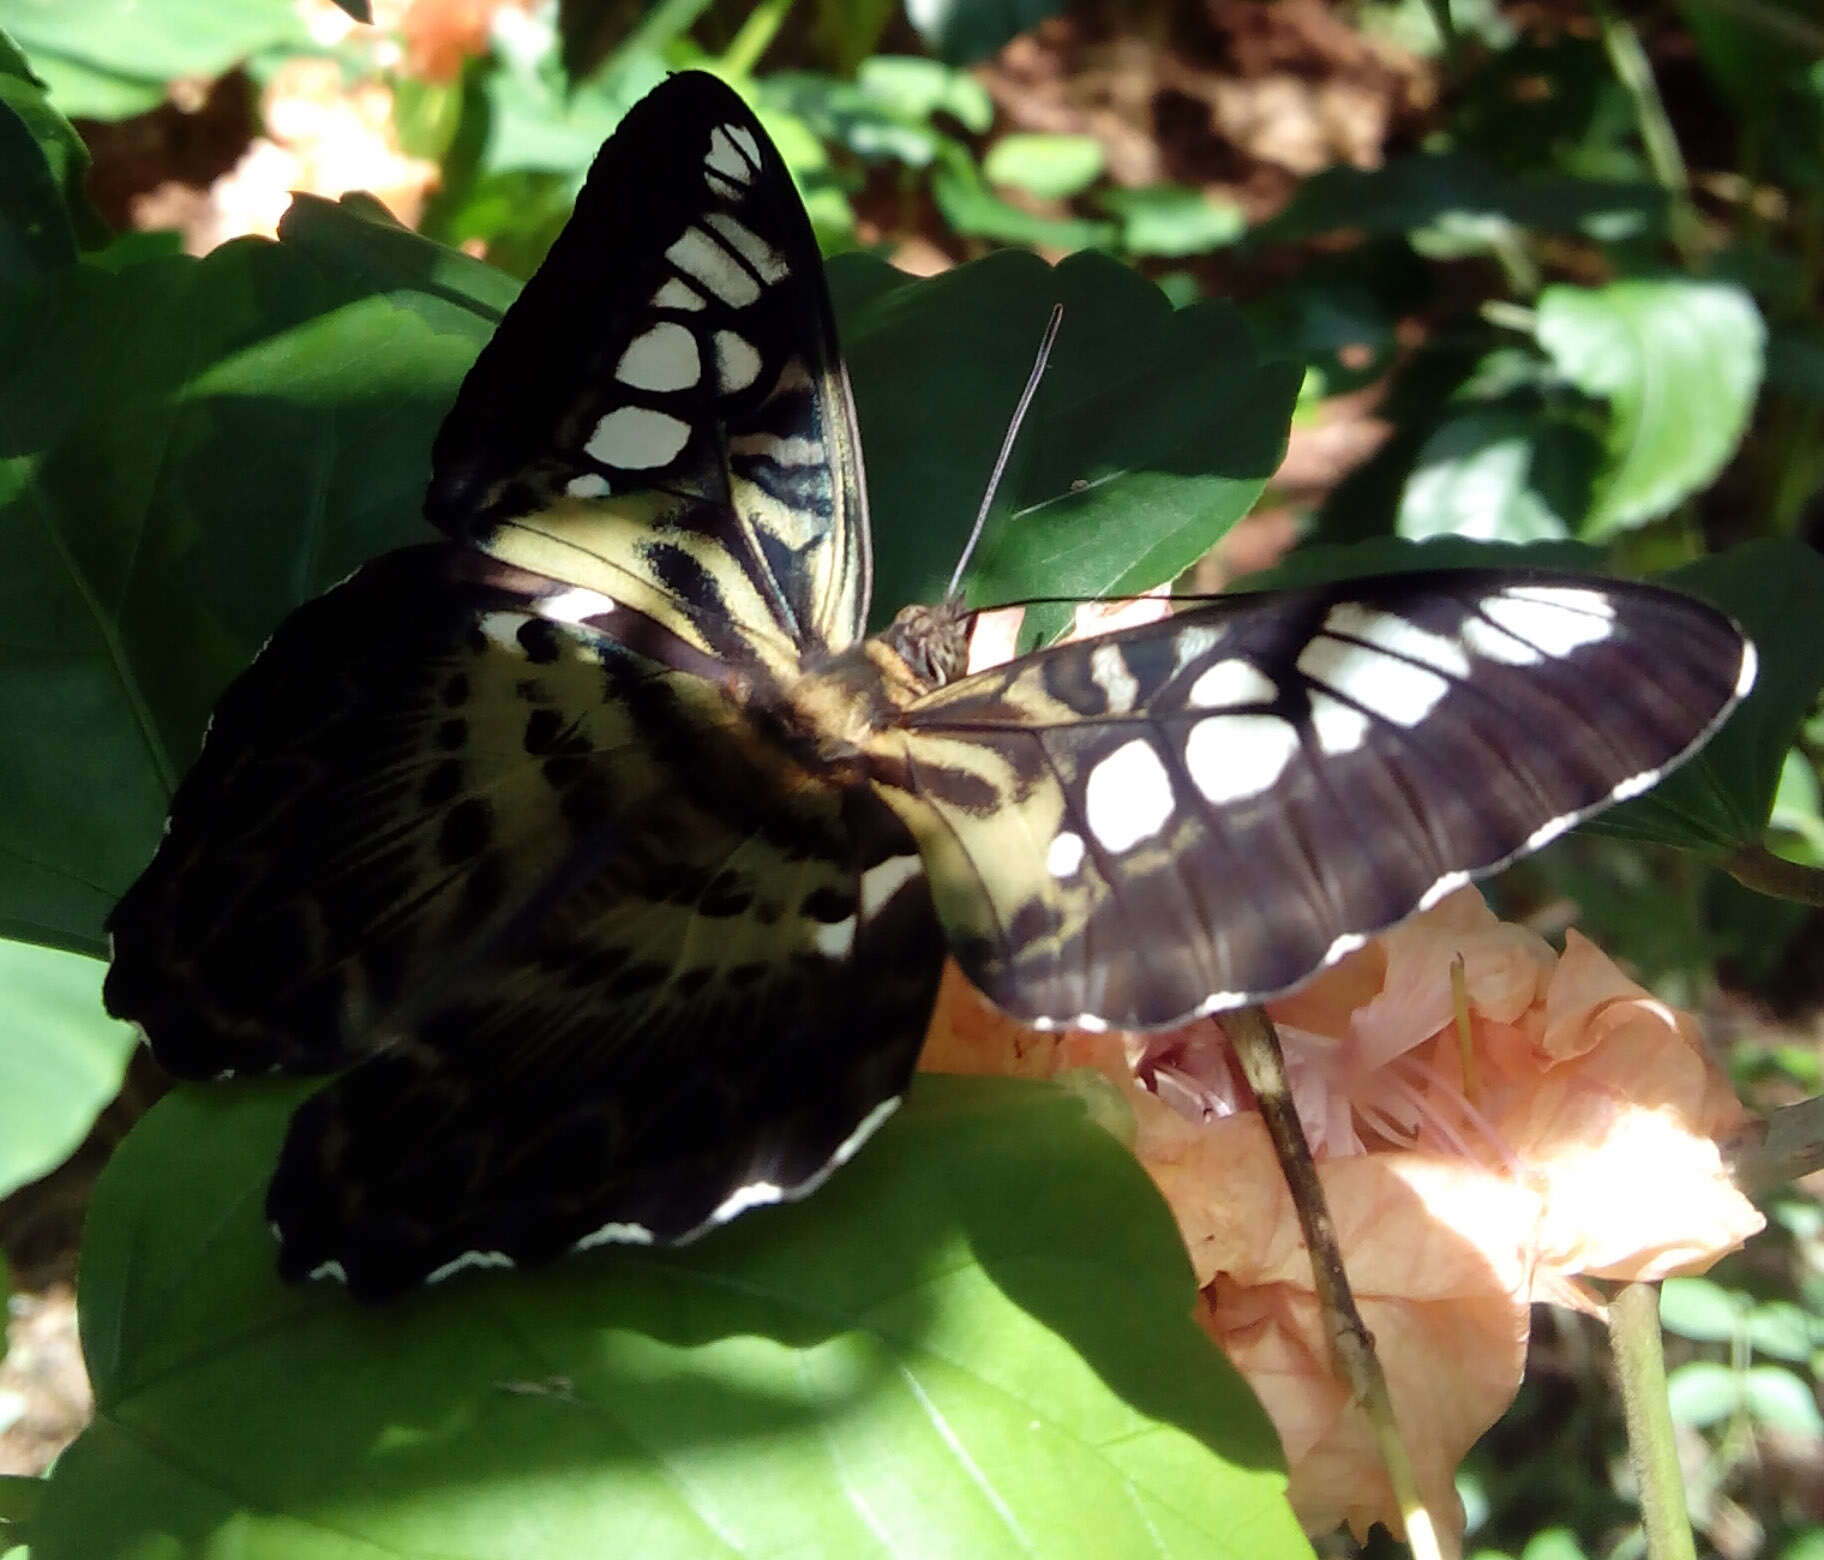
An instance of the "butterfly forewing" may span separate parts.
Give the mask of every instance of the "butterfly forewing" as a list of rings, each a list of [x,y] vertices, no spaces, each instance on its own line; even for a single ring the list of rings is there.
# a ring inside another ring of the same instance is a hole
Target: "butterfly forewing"
[[[568,225],[484,349],[436,440],[427,512],[439,527],[513,562],[656,612],[652,594],[676,603],[686,633],[708,652],[730,660],[752,657],[786,673],[795,665],[780,644],[807,655],[843,649],[860,635],[867,605],[869,554],[860,451],[817,247],[789,176],[757,120],[734,93],[710,76],[680,75],[634,108],[597,158]]]
[[[1720,613],[1666,591],[1577,576],[1470,571],[1390,576],[1214,603],[1146,627],[1056,648],[936,691],[903,715],[895,760],[906,772],[890,790],[931,861],[935,897],[964,971],[998,1004],[1025,1020],[1095,1026],[1157,1027],[1278,994],[1461,882],[1494,870],[1608,803],[1640,791],[1702,743],[1753,679],[1752,650]]]

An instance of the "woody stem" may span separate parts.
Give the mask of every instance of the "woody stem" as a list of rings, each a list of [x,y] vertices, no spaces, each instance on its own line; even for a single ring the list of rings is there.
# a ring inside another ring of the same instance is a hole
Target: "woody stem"
[[[1221,1021],[1247,1079],[1256,1096],[1300,1222],[1329,1339],[1333,1367],[1370,1421],[1415,1560],[1440,1560],[1435,1527],[1420,1494],[1410,1456],[1398,1428],[1386,1379],[1349,1285],[1333,1219],[1324,1195],[1313,1157],[1296,1112],[1276,1031],[1264,1009],[1248,1006],[1223,1015]]]

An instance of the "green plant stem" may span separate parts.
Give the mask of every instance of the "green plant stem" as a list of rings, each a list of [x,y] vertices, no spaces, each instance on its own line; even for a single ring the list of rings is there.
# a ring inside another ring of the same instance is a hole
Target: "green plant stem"
[[[1623,1396],[1630,1452],[1636,1476],[1648,1554],[1652,1560],[1695,1560],[1695,1548],[1686,1508],[1684,1489],[1668,1402],[1656,1283],[1631,1283],[1612,1299],[1608,1308],[1609,1332]]]
[[[1671,234],[1681,251],[1689,255],[1698,220],[1689,200],[1689,174],[1648,59],[1632,26],[1614,15],[1604,0],[1594,0],[1594,10],[1600,26],[1604,45],[1617,79],[1632,100],[1643,147],[1656,180],[1671,196]]]
[[[1723,864],[1730,875],[1745,886],[1767,895],[1814,907],[1824,908],[1824,871],[1778,856],[1756,842],[1739,848]]]
[[[1442,1560],[1434,1523],[1423,1501],[1409,1453],[1400,1434],[1384,1372],[1350,1289],[1333,1221],[1294,1104],[1276,1031],[1263,1008],[1245,1007],[1223,1015],[1220,1023],[1256,1096],[1297,1213],[1312,1266],[1315,1290],[1328,1332],[1333,1366],[1368,1419],[1404,1525],[1406,1542],[1416,1560]]]
[[[719,61],[721,66],[733,75],[746,76],[751,74],[776,36],[791,7],[792,0],[763,0],[750,13],[740,27]]]

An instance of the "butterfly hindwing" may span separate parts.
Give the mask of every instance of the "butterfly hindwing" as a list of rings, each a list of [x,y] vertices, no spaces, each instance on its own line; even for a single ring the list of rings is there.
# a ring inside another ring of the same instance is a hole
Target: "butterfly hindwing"
[[[702,647],[731,660],[753,656],[789,673],[781,643],[802,656],[846,648],[863,629],[869,584],[869,547],[860,450],[818,250],[804,209],[771,141],[738,96],[713,77],[688,72],[637,104],[599,154],[569,222],[482,352],[436,440],[427,512],[439,527],[514,562],[645,607],[650,593],[673,601]]]
[[[1460,883],[1494,870],[1608,803],[1642,790],[1703,742],[1753,678],[1752,650],[1722,614],[1667,591],[1581,576],[1466,571],[1383,576],[1301,591],[1239,596],[1089,642],[1069,643],[935,691],[903,715],[895,755],[910,780],[897,802],[927,850],[936,901],[966,974],[1001,1007],[1028,1021],[1149,1028],[1276,995]]]
[[[731,797],[701,788],[671,818],[690,837],[656,858],[645,837],[541,914],[535,927],[456,979],[379,1054],[345,1074],[296,1113],[270,1190],[269,1213],[281,1235],[281,1270],[295,1278],[332,1270],[366,1299],[472,1264],[534,1263],[589,1244],[673,1244],[757,1206],[803,1195],[850,1155],[900,1099],[922,1042],[945,952],[909,835],[867,791],[784,793],[759,765],[738,774],[746,805],[767,810],[766,831],[743,838],[725,820]]]

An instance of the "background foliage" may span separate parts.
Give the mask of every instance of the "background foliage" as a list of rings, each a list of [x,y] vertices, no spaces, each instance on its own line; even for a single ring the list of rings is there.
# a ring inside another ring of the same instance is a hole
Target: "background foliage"
[[[673,67],[716,68],[752,99],[794,169],[826,251],[866,443],[881,569],[877,616],[942,584],[1051,299],[1066,300],[1067,329],[971,582],[972,599],[1220,582],[1299,534],[1285,573],[1362,572],[1476,543],[1673,579],[1738,615],[1762,649],[1761,689],[1697,765],[1496,885],[1505,912],[1590,931],[1670,998],[1706,1007],[1745,1095],[1766,1107],[1820,1090],[1816,912],[1745,889],[1779,859],[1824,869],[1819,789],[1824,432],[1824,34],[1799,0],[1665,6],[1438,4],[1088,8],[1058,21],[1039,3],[919,4],[414,5],[352,29],[327,4],[0,0],[0,711],[0,1167],[0,1195],[53,1171],[120,1087],[132,1037],[98,1010],[102,916],[145,859],[216,694],[285,612],[379,549],[415,539],[429,440],[475,350],[558,230],[590,159],[623,110]],[[929,1083],[877,1150],[809,1205],[748,1221],[681,1258],[593,1260],[531,1284],[490,1275],[375,1318],[273,1282],[255,1210],[288,1097],[171,1098],[120,1148],[96,1190],[82,1269],[84,1339],[99,1418],[45,1482],[0,1479],[0,1549],[15,1518],[38,1556],[125,1553],[157,1533],[186,1553],[484,1553],[508,1523],[521,1553],[571,1553],[604,1499],[653,1552],[766,1549],[918,1519],[954,1553],[1297,1553],[1259,1411],[1187,1321],[1189,1273],[1158,1198],[1070,1095]],[[1739,1260],[1664,1291],[1695,1522],[1720,1554],[1824,1555],[1816,1486],[1824,1213],[1796,1189],[1769,1199],[1773,1231]],[[1463,1475],[1473,1546],[1532,1559],[1635,1552],[1612,1391],[1570,1323],[1549,1322],[1520,1400]],[[1278,160],[1240,133],[1213,81],[1271,78],[1275,59],[1394,103],[1371,146]],[[302,104],[367,158],[345,182],[293,149],[292,182],[378,189],[417,231],[366,199],[299,198],[278,235],[211,246],[261,150],[297,144]],[[204,213],[118,181],[132,126],[233,117],[258,136]],[[1142,156],[1106,108],[1129,76],[1146,85]],[[1214,549],[1264,490],[1270,519]],[[305,1414],[273,1381],[327,1383]]]

